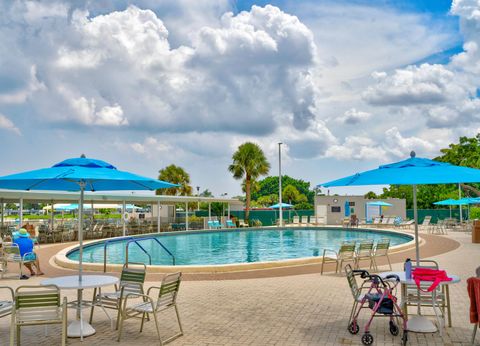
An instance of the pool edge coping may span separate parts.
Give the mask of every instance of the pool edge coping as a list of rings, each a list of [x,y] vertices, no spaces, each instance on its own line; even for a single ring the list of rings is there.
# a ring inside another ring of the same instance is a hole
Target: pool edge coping
[[[283,260],[246,263],[242,263],[211,265],[180,265],[176,266],[154,265],[147,265],[147,269],[149,273],[170,273],[180,271],[184,273],[204,273],[208,274],[221,273],[230,273],[266,269],[291,267],[310,264],[318,264],[322,263],[322,256],[316,257],[307,257]],[[78,248],[78,244],[66,247],[53,256],[53,262],[61,268],[67,269],[78,270],[78,261],[71,260],[66,256],[72,251]],[[415,236],[411,234],[407,234],[396,230],[383,229],[358,228],[357,230],[361,230],[390,233],[395,233],[403,236],[407,235],[413,238],[406,243],[391,247],[389,253],[392,254],[409,250],[415,247]],[[83,270],[88,271],[103,272],[104,267],[104,263],[93,263],[83,262]],[[123,264],[106,264],[106,272],[121,272]],[[103,242],[106,239],[96,239],[84,243],[84,247],[88,245],[92,245]],[[200,231],[192,231],[184,234],[207,232],[211,232],[213,230],[204,230]],[[305,229],[319,229],[332,228],[332,225],[327,227],[309,227]],[[425,240],[419,236],[419,245],[425,245]],[[294,229],[303,229],[299,227],[287,227]],[[255,228],[252,230],[267,229],[269,228]],[[337,227],[343,229],[348,230],[348,228]],[[167,232],[176,234],[178,232]],[[217,232],[222,232],[222,230],[217,230]],[[115,238],[106,238],[110,240]],[[140,237],[146,235],[138,235]]]

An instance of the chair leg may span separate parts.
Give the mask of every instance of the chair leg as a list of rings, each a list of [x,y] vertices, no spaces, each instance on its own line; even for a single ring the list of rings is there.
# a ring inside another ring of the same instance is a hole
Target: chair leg
[[[352,308],[349,319],[348,324],[349,326],[351,322],[356,309],[356,307],[358,303],[355,299],[353,306],[352,307]]]
[[[183,335],[183,329],[180,318],[178,308],[176,304],[174,305],[176,306],[174,306],[178,322],[180,330],[180,334]]]
[[[392,266],[388,255],[387,253],[386,257],[389,265],[390,271],[392,271]]]
[[[10,333],[10,346],[14,346],[15,330],[15,310],[13,309],[11,320]]]
[[[140,328],[140,332],[144,331],[143,330],[144,322],[146,313],[144,312],[142,315],[141,325]]]
[[[475,342],[475,339],[478,326],[478,323],[476,323],[474,327],[472,336],[471,345],[474,346]]]
[[[116,326],[115,330],[118,330],[119,326],[119,322],[121,314],[121,306],[122,308],[121,299],[118,306],[117,318],[116,321]]]
[[[91,324],[93,320],[94,306],[95,306],[96,298],[97,288],[94,288],[92,301],[92,305],[90,313],[89,322]]]
[[[20,325],[17,325],[16,328],[16,336],[17,346],[21,346],[20,340],[21,338],[21,334]]]
[[[159,339],[160,346],[163,346],[163,344],[160,333],[158,321],[157,314],[154,312],[153,311],[154,319],[155,323],[158,337]]]
[[[123,331],[124,315],[124,311],[122,310],[120,314],[119,324],[118,335],[117,341],[120,342],[122,333]]]
[[[66,346],[67,340],[67,325],[68,319],[66,306],[64,306],[62,326],[62,346]]]

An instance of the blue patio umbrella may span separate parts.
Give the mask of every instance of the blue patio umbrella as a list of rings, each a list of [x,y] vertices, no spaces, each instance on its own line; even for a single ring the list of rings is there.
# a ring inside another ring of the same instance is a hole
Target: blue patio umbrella
[[[376,169],[371,170],[356,174],[332,181],[321,184],[320,185],[325,187],[344,186],[375,185],[413,185],[413,198],[415,229],[416,257],[417,261],[420,261],[418,234],[417,190],[416,186],[420,184],[451,184],[480,182],[480,170],[471,168],[453,165],[424,158],[417,158],[413,151],[410,158],[402,161],[380,166]]]
[[[344,214],[346,217],[350,216],[350,203],[347,199],[345,202],[344,208],[345,210]]]
[[[286,209],[292,208],[294,206],[291,204],[285,203],[281,203],[281,207]],[[280,208],[280,204],[276,203],[278,204],[275,204],[269,207],[270,208],[274,209],[278,209]]]
[[[452,216],[452,206],[459,206],[457,207],[461,208],[461,206],[470,204],[469,199],[470,198],[463,198],[459,200],[453,199],[448,199],[432,203],[435,205],[448,205],[450,208],[450,219]],[[473,203],[473,198],[472,201]]]
[[[118,170],[112,165],[104,161],[87,158],[82,154],[82,157],[68,159],[54,165],[50,168],[46,168],[0,177],[0,188],[18,190],[80,191],[79,206],[79,230],[78,234],[79,246],[79,279],[82,280],[83,242],[83,216],[84,190],[90,191],[139,190],[153,190],[178,186],[167,182],[149,178],[123,171]]]
[[[393,206],[392,204],[386,202],[380,201],[376,201],[372,202],[368,202],[367,204],[373,206],[377,206],[381,207],[386,206],[386,207]]]

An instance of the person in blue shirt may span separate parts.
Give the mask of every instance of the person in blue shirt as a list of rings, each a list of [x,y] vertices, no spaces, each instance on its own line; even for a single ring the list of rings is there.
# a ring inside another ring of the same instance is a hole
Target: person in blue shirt
[[[25,263],[25,265],[30,272],[31,276],[36,275],[44,275],[40,268],[40,265],[38,257],[33,250],[34,245],[33,241],[30,237],[29,233],[25,229],[21,228],[16,234],[15,233],[13,242],[19,246],[20,254],[23,258],[26,253],[25,259],[33,262]],[[32,263],[35,267],[38,273],[35,273],[32,267]]]

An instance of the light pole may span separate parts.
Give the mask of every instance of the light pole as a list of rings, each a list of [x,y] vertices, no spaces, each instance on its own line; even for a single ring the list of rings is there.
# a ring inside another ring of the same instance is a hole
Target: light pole
[[[283,217],[282,198],[282,182],[281,163],[281,145],[284,143],[279,142],[278,145],[279,165],[279,227],[282,227],[283,225]]]
[[[199,197],[199,193],[200,187],[198,186],[196,186],[197,193],[197,197]],[[197,211],[201,210],[200,209],[199,203],[200,203],[198,199],[197,202]]]

